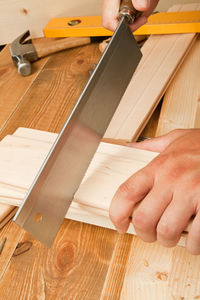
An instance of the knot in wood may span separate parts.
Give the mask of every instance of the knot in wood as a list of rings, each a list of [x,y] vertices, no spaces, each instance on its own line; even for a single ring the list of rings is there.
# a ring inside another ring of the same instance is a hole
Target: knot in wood
[[[75,258],[75,245],[73,243],[67,242],[59,249],[57,257],[57,265],[60,270],[65,271],[69,270],[72,266]]]

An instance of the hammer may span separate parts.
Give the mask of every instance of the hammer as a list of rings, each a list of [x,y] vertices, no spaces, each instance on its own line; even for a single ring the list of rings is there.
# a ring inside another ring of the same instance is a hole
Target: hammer
[[[29,30],[28,30],[13,41],[10,46],[10,52],[14,63],[18,70],[18,73],[23,76],[28,76],[31,72],[31,63],[41,58],[50,54],[58,52],[62,50],[87,44],[91,43],[91,37],[75,37],[59,39],[53,39],[53,43],[47,43],[46,47],[43,44],[41,48],[40,44],[34,45],[31,39],[26,40],[30,34]]]

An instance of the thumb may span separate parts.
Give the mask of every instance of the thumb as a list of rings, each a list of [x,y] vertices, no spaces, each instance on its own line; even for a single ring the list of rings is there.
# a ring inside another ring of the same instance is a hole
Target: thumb
[[[167,147],[169,145],[174,141],[180,137],[186,134],[190,131],[192,130],[188,129],[176,129],[178,130],[174,130],[162,136],[153,138],[151,139],[145,140],[141,142],[127,143],[127,146],[140,149],[147,150],[155,152],[163,152]]]
[[[148,0],[132,0],[134,8],[138,10],[139,11],[145,11],[149,9],[150,5],[150,1]]]

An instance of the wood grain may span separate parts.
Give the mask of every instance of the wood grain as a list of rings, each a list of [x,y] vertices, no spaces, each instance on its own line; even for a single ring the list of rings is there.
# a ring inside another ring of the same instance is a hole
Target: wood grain
[[[167,133],[172,130],[178,128],[188,128],[199,127],[198,121],[199,117],[198,112],[199,114],[198,108],[200,96],[200,86],[198,80],[200,76],[200,35],[195,42],[190,52],[177,73],[165,95],[161,111],[157,129],[156,134],[158,136]]]
[[[48,58],[43,59],[36,62],[32,65],[32,74],[27,77],[23,77],[18,74],[16,68],[13,63],[9,50],[9,44],[0,52],[0,88],[1,92],[0,99],[0,112],[1,110],[0,119],[0,131],[4,127],[6,123],[22,100],[23,96],[30,87],[33,82],[40,71],[44,66],[48,59]],[[10,211],[14,209],[14,206],[0,205],[0,227],[6,224],[5,211],[8,217]],[[38,39],[36,42],[37,45],[41,45],[42,39]],[[10,214],[10,218],[12,218],[13,214]],[[9,216],[6,220],[9,221]],[[1,222],[3,218],[5,221]]]
[[[17,245],[20,239],[22,238],[24,231],[17,226],[17,225],[12,222],[9,222],[6,227],[3,228],[0,232],[0,242],[1,240],[1,243],[6,236],[7,239],[1,254],[0,257],[0,284],[1,286],[1,281],[9,266],[10,260]],[[1,290],[0,292],[0,298],[1,296]]]
[[[33,298],[42,299],[100,299],[101,292],[107,268],[109,264],[113,248],[113,243],[115,243],[115,237],[111,231],[80,223],[66,220],[63,224],[51,250],[47,249],[37,241],[32,239],[30,235],[26,233],[23,237],[20,242],[28,241],[32,242],[32,246],[28,252],[22,254],[12,258],[10,265],[6,273],[0,283],[0,295],[2,299],[35,299]]]
[[[169,249],[165,249],[156,243],[152,244],[146,244],[138,240],[135,236],[129,254],[129,258],[127,262],[127,269],[121,295],[121,299],[131,299],[133,294],[135,299],[143,300],[160,299],[168,300],[181,299],[186,299],[188,300],[200,298],[199,285],[200,276],[198,270],[200,262],[200,256],[193,256],[188,253],[187,250],[179,246]],[[183,127],[193,127],[195,116],[197,118],[198,105],[196,96],[199,92],[198,84],[193,83],[198,78],[199,70],[199,51],[195,50],[199,47],[199,38],[198,38],[179,71],[174,78],[166,94],[161,110],[160,124],[158,127],[156,134],[164,134],[167,126],[163,121],[162,116],[167,116],[173,113],[173,130],[180,126],[180,120]],[[181,92],[185,90],[186,95]],[[189,102],[188,95],[190,96]],[[185,88],[187,85],[187,91]]]
[[[0,298],[5,299],[60,299],[100,299],[102,290],[107,291],[110,298],[118,296],[125,276],[128,281],[128,274],[124,275],[124,263],[129,264],[132,257],[138,264],[142,264],[142,258],[151,256],[150,246],[155,246],[152,262],[154,270],[165,270],[165,265],[170,264],[169,280],[171,284],[176,284],[177,277],[181,279],[174,293],[174,299],[184,299],[191,300],[198,296],[198,286],[199,280],[195,265],[196,261],[192,260],[185,265],[178,259],[182,251],[187,252],[182,248],[177,248],[181,251],[175,252],[172,261],[170,255],[161,254],[165,249],[156,245],[149,245],[143,243],[136,237],[130,238],[135,242],[129,253],[130,240],[125,238],[118,238],[118,234],[113,231],[71,221],[66,220],[59,233],[53,249],[46,251],[43,246],[35,241],[26,233],[19,241],[32,241],[33,245],[29,252],[11,259],[9,253],[13,253],[16,245],[13,241],[14,231],[8,238],[12,252],[4,251],[5,257],[0,256],[1,264],[5,271],[0,282]],[[28,93],[33,98],[29,102],[26,94],[1,133],[1,137],[12,133],[20,126],[30,127],[33,123],[36,129],[49,130],[57,133],[67,117],[63,113],[60,119],[51,111],[55,107],[58,113],[62,113],[62,101],[59,97],[62,93],[62,83],[67,97],[69,92],[65,89],[66,81],[66,75],[71,78],[71,83],[69,93],[73,102],[73,93],[77,93],[79,79],[85,82],[89,71],[85,69],[83,77],[81,76],[85,59],[89,61],[87,69],[91,69],[98,55],[94,44],[90,46],[85,47],[81,57],[78,49],[70,51],[75,62],[77,57],[73,54],[77,54],[82,63],[76,64],[68,58],[68,67],[61,68],[66,59],[66,53],[55,55],[54,68],[44,71],[40,78],[44,90],[53,88],[53,81],[48,82],[48,78],[44,75],[62,68],[64,78],[59,90],[55,88],[53,97],[40,89],[40,93],[36,91],[40,88],[39,81],[33,86],[36,90]],[[157,274],[157,288],[150,279],[148,295],[154,296],[153,290],[163,291],[163,280],[158,278],[166,278],[161,274]],[[78,247],[78,255],[74,263],[70,264],[73,259],[73,251],[69,251],[74,245]],[[34,120],[34,113],[39,111],[39,105],[43,106],[43,114]],[[190,276],[191,284],[186,293],[184,288],[187,283],[187,276]],[[136,271],[134,277],[130,277],[132,281],[137,281],[137,275],[141,278],[141,273]],[[32,112],[32,105],[36,106],[35,96],[42,99],[37,99],[38,109]],[[135,286],[144,287],[146,292],[146,281],[142,280],[140,285]],[[50,111],[47,104],[44,108],[44,104],[50,96]],[[182,268],[180,273],[181,265],[187,266],[186,273]],[[131,281],[124,284],[131,287]],[[6,225],[4,232],[10,228]],[[131,294],[131,298],[135,298],[135,294]],[[54,248],[59,242],[59,248]],[[51,101],[55,101],[52,107]],[[83,279],[84,285],[80,284]],[[49,62],[51,66],[54,62]],[[94,272],[96,267],[98,272]],[[72,267],[76,265],[77,269]],[[108,263],[112,260],[112,264]]]
[[[147,41],[142,48],[143,57],[140,62],[117,109],[105,134],[105,138],[110,139],[125,140],[129,141],[136,140],[148,121],[167,88],[170,82],[183,61],[197,36],[197,34],[177,34],[175,35],[151,36]],[[200,4],[193,4],[185,6],[181,5],[173,7],[170,11],[192,10],[196,10],[200,9]]]
[[[116,241],[117,233],[111,230],[100,228],[94,226],[66,220],[59,232],[54,247],[50,250],[45,250],[41,244],[33,240],[29,235],[25,234],[19,241],[32,241],[33,245],[30,251],[9,260],[9,255],[6,270],[0,282],[0,298],[5,299],[26,299],[29,297],[35,298],[62,299],[99,299],[101,294],[109,264]],[[93,68],[93,64],[97,62],[100,55],[97,45],[92,44],[81,48],[72,49],[68,51],[57,54],[49,58],[48,63],[40,73],[29,90],[27,91],[19,105],[0,133],[1,138],[8,134],[12,134],[18,126],[23,126],[56,132],[60,130],[66,119],[89,76],[89,70]],[[12,241],[12,236],[8,238],[12,246],[13,253],[16,246]],[[78,254],[74,262],[74,246]]]
[[[92,160],[79,188],[75,194],[74,199],[66,216],[68,218],[108,228],[114,229],[108,217],[108,212],[111,200],[118,187],[129,177],[150,162],[158,154],[152,152],[116,145],[101,142]],[[20,205],[46,157],[57,136],[57,134],[24,128],[19,128],[13,135],[5,137],[0,143],[0,201],[9,204]],[[133,229],[131,226],[129,233],[134,233]]]
[[[132,240],[132,236],[127,234],[125,235],[119,235],[117,240],[116,242],[116,246],[113,252],[112,257],[107,274],[106,276],[104,285],[101,296],[101,300],[113,299],[118,300],[116,299],[120,299],[121,291],[123,284],[124,278],[126,271],[127,260],[128,260],[130,248]]]
[[[34,81],[40,71],[44,66],[48,60],[48,58],[43,59],[36,62],[32,64],[32,75],[25,77],[20,76],[17,72],[17,70],[13,63],[9,50],[9,44],[0,52],[0,88],[1,92],[0,99],[0,112],[1,110],[0,119],[0,129],[3,127],[12,114],[19,104],[23,97]],[[41,39],[37,40],[37,44],[41,44]]]
[[[101,1],[97,0],[93,1],[89,0],[85,0],[83,4],[80,0],[69,1],[61,0],[54,1],[52,0],[47,0],[39,1],[41,0],[30,1],[22,0],[8,1],[0,0],[0,5],[1,9],[0,14],[0,45],[12,42],[14,39],[28,29],[30,30],[32,38],[40,37],[44,37],[43,29],[48,22],[52,18],[59,17],[63,17],[86,16],[91,15],[95,16],[101,14]]]
[[[54,132],[59,132],[72,109],[81,92],[81,91],[89,77],[89,70],[93,70],[94,63],[98,61],[100,54],[97,45],[90,45],[84,47],[68,50],[49,57],[45,67],[41,71],[25,94],[20,104],[16,109],[11,119],[7,120],[6,128],[0,132],[0,138],[2,138],[6,135],[14,132],[19,127],[31,127],[36,129]]]

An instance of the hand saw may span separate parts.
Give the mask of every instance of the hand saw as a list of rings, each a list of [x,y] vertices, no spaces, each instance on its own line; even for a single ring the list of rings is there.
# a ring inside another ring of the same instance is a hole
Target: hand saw
[[[128,23],[133,19],[137,17],[138,12],[131,7],[131,0],[123,0],[120,7],[120,19],[119,24],[112,38],[108,48],[104,52],[67,120],[28,192],[23,203],[15,216],[14,221],[28,231],[36,238],[49,247],[52,243],[71,203],[74,195],[79,186],[93,156],[101,140],[135,70],[142,56],[142,55],[130,30]]]
[[[134,35],[166,34],[185,33],[200,32],[200,11],[183,11],[179,12],[174,12],[156,13],[152,15],[148,18],[148,22],[135,31]],[[110,36],[114,33],[102,27],[101,22],[101,16],[89,16],[87,17],[63,18],[54,18],[50,20],[43,30],[46,37],[73,37],[77,36],[82,37],[87,36]]]

